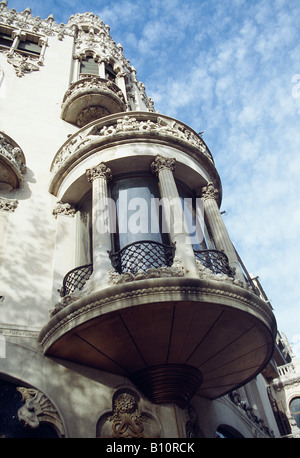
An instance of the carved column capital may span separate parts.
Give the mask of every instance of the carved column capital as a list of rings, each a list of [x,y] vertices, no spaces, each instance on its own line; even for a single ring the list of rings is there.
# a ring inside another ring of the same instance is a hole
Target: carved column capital
[[[215,188],[212,182],[208,182],[206,186],[202,188],[200,192],[200,196],[203,200],[212,199],[216,200],[218,195],[218,190],[216,189]]]
[[[86,170],[86,175],[89,182],[93,182],[94,180],[98,178],[103,178],[107,180],[105,181],[108,181],[112,178],[111,169],[107,167],[104,163],[100,163],[95,167]]]
[[[173,172],[175,169],[176,163],[176,159],[174,158],[166,158],[158,155],[155,160],[151,165],[152,172],[156,174],[160,173],[158,172],[164,169],[167,169]]]
[[[58,202],[56,206],[53,211],[53,215],[54,215],[56,219],[58,215],[61,215],[74,217],[76,211],[77,210],[68,203]]]

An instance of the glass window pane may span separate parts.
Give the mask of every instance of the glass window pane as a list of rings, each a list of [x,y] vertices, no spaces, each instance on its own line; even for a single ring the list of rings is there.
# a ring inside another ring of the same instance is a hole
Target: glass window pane
[[[97,75],[99,74],[99,70],[98,63],[94,61],[93,57],[87,57],[86,59],[81,62],[80,71],[80,73],[89,74],[93,74]]]
[[[20,41],[18,45],[18,49],[22,51],[24,51],[39,55],[41,51],[41,47],[36,43],[33,42],[29,40],[24,40],[26,41]]]
[[[143,240],[149,240],[169,244],[168,232],[162,230],[162,213],[156,204],[160,199],[157,180],[152,177],[132,177],[119,180],[111,184],[111,197],[116,202],[117,222],[117,233],[115,239],[115,251],[119,250],[125,246],[131,243]]]

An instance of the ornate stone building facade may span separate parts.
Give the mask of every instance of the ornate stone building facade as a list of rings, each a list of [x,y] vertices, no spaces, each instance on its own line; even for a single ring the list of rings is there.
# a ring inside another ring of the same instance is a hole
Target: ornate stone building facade
[[[1,277],[0,330],[1,334],[0,385],[1,435],[5,437],[94,437],[117,438],[278,437],[289,434],[288,425],[282,420],[289,407],[274,401],[279,391],[275,388],[279,367],[289,362],[280,349],[275,318],[272,309],[257,280],[249,276],[230,239],[219,210],[222,197],[221,181],[211,153],[200,135],[182,122],[155,111],[153,100],[147,96],[144,84],[138,81],[136,70],[124,56],[122,46],[112,40],[109,27],[92,13],[76,14],[65,24],[57,25],[52,15],[45,19],[32,16],[30,9],[20,12],[9,9],[6,1],[0,1],[0,98],[1,102],[0,147],[0,261]]]

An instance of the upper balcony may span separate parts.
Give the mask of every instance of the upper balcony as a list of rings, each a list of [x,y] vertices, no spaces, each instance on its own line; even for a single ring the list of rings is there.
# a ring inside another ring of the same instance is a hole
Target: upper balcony
[[[51,166],[53,177],[50,187],[50,192],[57,195],[62,184],[67,175],[72,172],[74,168],[88,160],[94,155],[99,152],[103,153],[108,148],[126,145],[135,145],[139,148],[138,157],[135,153],[135,167],[137,166],[137,162],[143,155],[145,148],[142,144],[173,147],[177,150],[182,151],[196,161],[219,183],[220,181],[211,153],[200,135],[184,123],[164,115],[156,113],[139,111],[119,113],[96,120],[85,126],[67,140],[56,153]]]
[[[82,127],[95,120],[114,113],[124,112],[126,109],[126,104],[124,96],[121,90],[115,83],[110,80],[101,78],[94,75],[85,75],[71,85],[65,94],[62,104],[61,118],[66,121],[75,124],[80,127]]]

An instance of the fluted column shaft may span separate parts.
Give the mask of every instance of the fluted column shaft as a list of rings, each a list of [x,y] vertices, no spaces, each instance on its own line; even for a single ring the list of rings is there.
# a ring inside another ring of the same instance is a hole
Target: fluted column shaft
[[[218,192],[214,187],[213,183],[209,183],[201,190],[201,197],[203,202],[204,210],[207,220],[216,248],[221,251],[224,251],[228,258],[230,267],[234,269],[236,278],[244,282],[244,278],[236,253],[221,215],[216,199]]]
[[[161,199],[166,201],[166,212],[168,219],[169,234],[171,242],[176,244],[176,257],[182,263],[186,277],[198,277],[198,274],[193,249],[185,220],[182,204],[177,188],[173,173],[175,166],[176,160],[172,158],[165,158],[158,155],[152,165],[152,172],[158,175]]]
[[[108,278],[108,273],[111,267],[111,263],[107,252],[111,249],[111,240],[109,214],[108,195],[108,188],[107,184],[111,177],[111,171],[105,164],[101,163],[99,165],[86,171],[87,178],[92,184],[92,235],[93,257],[93,281],[96,289],[107,284]]]

